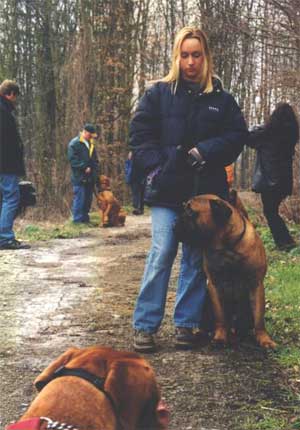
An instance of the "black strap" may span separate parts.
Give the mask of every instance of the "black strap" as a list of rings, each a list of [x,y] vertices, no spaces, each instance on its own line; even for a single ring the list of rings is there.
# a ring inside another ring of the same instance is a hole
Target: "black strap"
[[[62,366],[55,371],[53,375],[53,379],[64,376],[76,376],[81,378],[84,379],[92,384],[101,391],[105,390],[104,389],[105,378],[99,378],[83,369],[79,368],[67,368],[63,366]]]
[[[114,400],[110,394],[104,390],[105,378],[100,378],[83,369],[79,368],[67,368],[63,366],[55,371],[51,379],[45,383],[42,384],[44,385],[36,388],[41,389],[51,381],[59,377],[72,376],[78,377],[83,379],[89,382],[93,385],[105,395],[110,402],[116,418],[118,425],[118,429],[121,429],[121,425],[117,408]]]

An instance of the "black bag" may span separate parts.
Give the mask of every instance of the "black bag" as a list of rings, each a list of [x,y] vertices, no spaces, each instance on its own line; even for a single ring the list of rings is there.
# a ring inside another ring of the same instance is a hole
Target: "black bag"
[[[20,197],[19,207],[18,208],[17,215],[24,213],[27,207],[31,207],[35,206],[37,201],[35,188],[32,183],[33,182],[27,181],[20,181],[19,183]]]

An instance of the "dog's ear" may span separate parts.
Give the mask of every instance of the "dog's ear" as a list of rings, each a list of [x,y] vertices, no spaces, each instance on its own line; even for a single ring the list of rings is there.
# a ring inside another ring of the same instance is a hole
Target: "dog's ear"
[[[54,361],[39,375],[37,377],[34,382],[35,387],[39,391],[51,380],[54,373],[57,369],[61,367],[66,365],[80,350],[77,348],[70,348],[64,353]]]
[[[192,218],[192,219],[197,218],[198,214],[199,213],[195,211],[191,208],[190,203],[191,202],[187,202],[183,204],[184,208],[184,211],[188,216]]]
[[[131,423],[130,428],[137,428],[141,430],[152,429],[159,430],[163,430],[167,428],[168,416],[168,411],[165,405],[160,402],[160,391],[156,381],[155,373],[151,366],[142,357],[136,357],[127,359],[115,360],[109,369],[105,384],[105,389],[111,394],[115,401],[117,406],[122,406],[120,416],[121,422],[127,423]]]
[[[216,225],[221,227],[225,225],[229,219],[232,214],[232,211],[230,207],[222,200],[210,200],[210,204],[212,215],[213,218],[216,224]]]

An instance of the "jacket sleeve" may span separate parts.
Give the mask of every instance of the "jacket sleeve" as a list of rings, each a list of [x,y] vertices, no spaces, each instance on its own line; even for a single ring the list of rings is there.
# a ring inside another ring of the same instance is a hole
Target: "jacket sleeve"
[[[77,169],[84,171],[89,165],[88,161],[82,159],[80,152],[79,147],[77,143],[73,141],[72,140],[69,144],[68,149],[68,159],[70,163],[72,168]]]
[[[242,151],[248,135],[248,131],[242,112],[232,96],[228,94],[229,100],[226,107],[225,113],[225,117],[218,136],[199,142],[196,146],[199,151],[209,165],[220,165],[225,166],[234,162]]]
[[[264,126],[256,126],[251,129],[250,130],[248,137],[245,143],[248,146],[255,149],[259,149],[263,144],[266,138],[265,134],[265,130]]]
[[[130,125],[130,148],[132,149],[134,161],[138,169],[147,173],[152,170],[157,166],[163,163],[164,159],[162,153],[160,145],[161,125],[161,120],[159,112],[159,88],[158,84],[156,84],[148,90],[141,99],[139,103]]]

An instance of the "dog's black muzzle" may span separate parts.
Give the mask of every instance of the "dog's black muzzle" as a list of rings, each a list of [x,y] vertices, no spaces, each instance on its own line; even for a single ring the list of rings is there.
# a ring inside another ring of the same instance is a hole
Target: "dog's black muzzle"
[[[193,247],[200,248],[204,248],[211,238],[211,233],[203,228],[197,224],[197,212],[195,212],[187,205],[182,213],[174,225],[174,230],[176,238],[181,242],[185,243]]]

